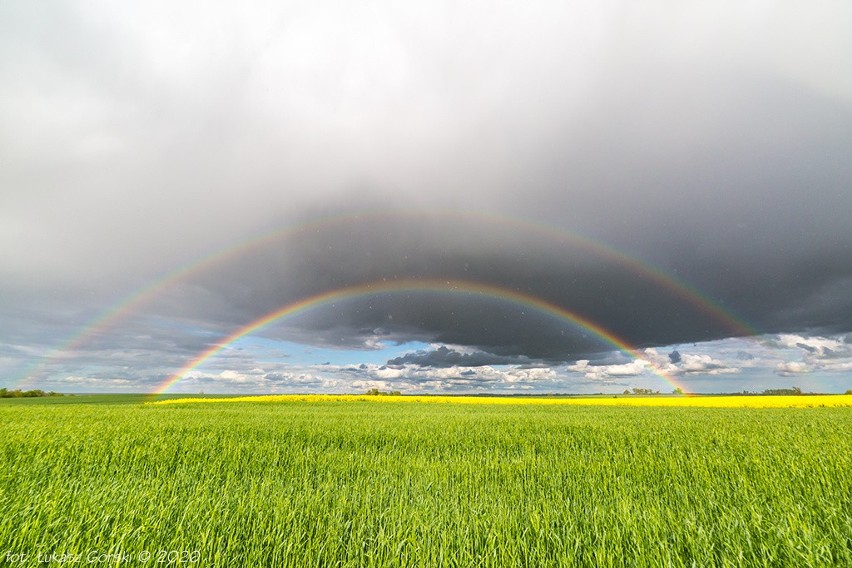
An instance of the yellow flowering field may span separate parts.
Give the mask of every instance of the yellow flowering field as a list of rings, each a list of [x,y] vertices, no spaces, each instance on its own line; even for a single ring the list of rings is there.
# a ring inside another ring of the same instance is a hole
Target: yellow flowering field
[[[198,397],[176,398],[153,401],[154,404],[221,403],[246,402],[362,402],[503,405],[555,405],[673,407],[735,408],[805,408],[828,407],[852,407],[852,395],[757,396],[653,396],[647,397],[623,395],[608,397],[504,397],[450,396],[382,396],[360,395],[287,395],[236,396],[232,397]]]

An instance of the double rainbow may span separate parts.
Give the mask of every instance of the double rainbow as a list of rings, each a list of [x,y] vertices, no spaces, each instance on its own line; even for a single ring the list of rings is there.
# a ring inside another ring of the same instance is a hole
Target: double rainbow
[[[697,310],[730,329],[732,336],[756,336],[759,332],[725,308],[707,297],[693,286],[640,259],[617,250],[608,245],[577,234],[536,222],[489,213],[431,209],[427,210],[394,210],[365,211],[328,217],[262,233],[253,237],[216,250],[179,267],[131,293],[107,309],[47,354],[22,370],[12,382],[13,387],[25,384],[43,367],[80,347],[138,310],[146,303],[181,283],[199,275],[208,270],[280,240],[308,237],[318,232],[343,225],[369,221],[374,223],[399,217],[456,219],[460,222],[479,221],[493,224],[508,230],[521,231],[540,236],[558,243],[565,242],[605,260],[624,267],[639,277],[654,283],[692,306]]]

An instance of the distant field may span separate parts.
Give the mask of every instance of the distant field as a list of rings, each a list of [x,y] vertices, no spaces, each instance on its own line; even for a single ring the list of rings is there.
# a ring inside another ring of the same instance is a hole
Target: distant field
[[[450,399],[441,404],[394,397],[252,400],[213,404],[209,401],[147,404],[144,397],[69,397],[58,399],[0,401],[0,456],[0,566],[35,566],[52,553],[67,559],[50,565],[101,566],[190,566],[741,566],[852,566],[852,408],[847,397],[827,397],[848,406],[811,408],[736,408],[597,406],[643,400],[695,403],[712,398],[640,398],[558,399]],[[771,397],[731,397],[748,401]]]
[[[639,396],[625,395],[567,396],[505,397],[453,396],[380,396],[358,395],[281,395],[196,397],[171,395],[168,399],[152,400],[154,404],[223,403],[245,402],[265,403],[299,402],[370,402],[437,403],[488,405],[559,405],[592,406],[690,407],[717,408],[806,408],[829,407],[852,407],[852,395],[757,396],[708,396],[704,395],[676,396]]]

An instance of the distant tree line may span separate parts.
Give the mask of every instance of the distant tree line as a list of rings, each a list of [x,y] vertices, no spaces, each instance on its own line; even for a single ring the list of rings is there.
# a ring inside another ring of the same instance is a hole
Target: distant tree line
[[[743,396],[761,396],[765,395],[776,396],[790,396],[809,395],[818,394],[811,392],[807,393],[803,392],[801,388],[794,386],[790,388],[781,388],[767,389],[761,392],[752,392],[745,390],[741,392],[731,393],[717,393],[734,396],[738,395]],[[657,395],[661,394],[660,392],[645,388],[633,388],[623,390],[623,395]],[[671,392],[675,395],[683,395],[685,394],[682,388],[678,387]],[[852,394],[852,388],[845,393]]]
[[[751,392],[747,390],[742,391],[742,393],[732,393],[735,394],[739,394],[749,396],[762,396],[766,395],[775,396],[787,396],[810,395],[820,394],[813,392],[803,392],[797,385],[790,388],[784,388],[766,389],[761,392]]]
[[[632,391],[626,389],[623,393],[625,395],[656,395],[660,394],[660,391],[655,391],[651,389],[641,388],[633,388]]]
[[[372,388],[365,393],[365,395],[372,396],[400,396],[402,392],[398,391],[381,391],[377,388]]]
[[[767,389],[763,391],[762,395],[802,395],[802,390],[798,387],[795,386],[791,388],[771,389]]]
[[[39,389],[23,391],[19,389],[13,390],[7,390],[7,388],[0,388],[0,398],[26,398],[45,397],[62,396],[62,394],[51,391],[47,392]]]

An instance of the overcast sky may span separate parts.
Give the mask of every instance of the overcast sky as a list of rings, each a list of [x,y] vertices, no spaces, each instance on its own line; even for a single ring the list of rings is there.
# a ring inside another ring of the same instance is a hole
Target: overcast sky
[[[852,78],[852,6],[847,2],[468,2],[310,1],[240,7],[233,3],[0,3],[0,386],[76,391],[149,391],[221,339],[279,308],[322,293],[389,280],[455,280],[513,291],[579,315],[638,350],[640,360],[565,319],[508,301],[469,293],[412,290],[340,299],[281,319],[235,342],[186,375],[174,392],[358,392],[374,386],[413,392],[618,392],[633,387],[673,388],[653,371],[661,369],[687,390],[725,392],[794,386],[838,393],[852,388]]]

